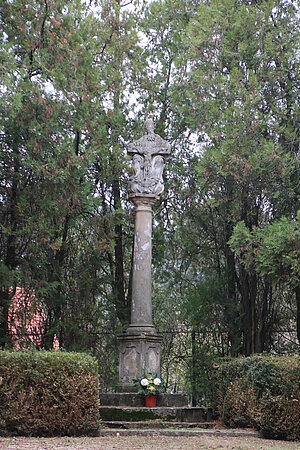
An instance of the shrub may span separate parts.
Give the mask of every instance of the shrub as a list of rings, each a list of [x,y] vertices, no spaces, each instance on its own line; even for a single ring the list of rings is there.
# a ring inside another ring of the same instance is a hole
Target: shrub
[[[265,437],[293,440],[300,439],[300,357],[283,356],[279,357],[269,356],[253,356],[253,357],[230,360],[220,364],[217,370],[216,379],[219,412],[225,423],[230,426],[253,426],[260,430]]]
[[[99,425],[99,393],[97,363],[92,357],[84,354],[74,353],[29,351],[19,352],[0,351],[0,434],[5,435],[29,435],[42,436],[65,435],[96,435]]]

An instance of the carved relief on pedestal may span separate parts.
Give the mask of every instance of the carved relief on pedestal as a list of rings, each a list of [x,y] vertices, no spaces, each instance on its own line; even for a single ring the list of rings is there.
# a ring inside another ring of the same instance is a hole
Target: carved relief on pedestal
[[[130,178],[128,188],[130,194],[144,194],[158,196],[163,192],[164,188],[163,177],[164,161],[162,155],[169,155],[171,152],[170,144],[158,135],[154,133],[154,125],[152,120],[146,120],[145,125],[147,130],[147,134],[138,140],[128,145],[128,153],[133,154],[132,167],[132,175]]]
[[[122,367],[122,373],[120,373],[120,377],[121,381],[126,383],[130,382],[139,375],[138,370],[140,363],[140,352],[136,344],[129,344],[128,346],[124,345],[120,354],[120,367]]]
[[[145,333],[140,335],[126,333],[126,334],[118,336],[120,346],[119,377],[120,383],[124,385],[130,385],[134,379],[140,376],[145,372],[156,372],[160,377],[160,365],[161,343],[161,335],[146,335]]]
[[[160,347],[156,346],[154,347],[150,347],[148,350],[147,361],[147,366],[150,368],[151,372],[160,373]]]

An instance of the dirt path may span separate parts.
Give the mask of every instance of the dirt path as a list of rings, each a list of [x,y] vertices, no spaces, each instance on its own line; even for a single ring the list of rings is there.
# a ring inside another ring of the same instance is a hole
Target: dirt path
[[[251,436],[226,436],[226,434],[220,435],[204,435],[189,437],[169,437],[153,435],[154,436],[118,436],[87,438],[88,437],[76,438],[70,438],[66,437],[58,438],[25,438],[21,437],[13,438],[0,438],[0,449],[11,450],[112,450],[198,450],[202,449],[209,450],[267,450],[271,449],[282,450],[292,450],[296,449],[300,450],[300,442],[290,442],[267,440]]]

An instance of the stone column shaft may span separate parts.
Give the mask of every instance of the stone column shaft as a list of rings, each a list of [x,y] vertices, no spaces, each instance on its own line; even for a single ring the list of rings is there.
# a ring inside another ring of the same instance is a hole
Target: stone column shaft
[[[136,327],[152,326],[152,284],[151,280],[152,250],[152,207],[148,199],[148,204],[144,203],[142,199],[139,201],[135,201],[136,207],[135,233],[134,240],[133,272],[132,279],[132,296],[131,319],[131,326]]]
[[[130,389],[135,378],[141,376],[144,371],[154,372],[160,375],[161,336],[157,334],[152,322],[152,279],[151,275],[152,257],[152,207],[158,198],[153,195],[135,195],[130,197],[135,205],[136,218],[135,216],[135,227],[132,284],[132,295],[131,322],[126,332],[118,337],[120,349],[119,358],[120,358],[119,371],[120,389]]]

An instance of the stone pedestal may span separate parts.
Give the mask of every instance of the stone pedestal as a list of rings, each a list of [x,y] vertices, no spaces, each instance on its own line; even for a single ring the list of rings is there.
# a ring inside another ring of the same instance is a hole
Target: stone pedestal
[[[123,390],[132,386],[134,379],[141,376],[144,371],[149,372],[154,372],[160,375],[161,336],[157,334],[152,322],[152,279],[151,275],[152,253],[152,207],[158,198],[154,195],[137,194],[130,196],[136,208],[133,266],[132,285],[131,323],[126,332],[118,336],[120,352],[119,353],[119,380],[120,388]]]
[[[160,376],[161,337],[159,334],[130,334],[129,330],[122,335],[118,336],[119,344],[119,386],[121,391],[129,391],[133,384],[134,379],[141,376],[144,371],[149,372],[155,372]]]

